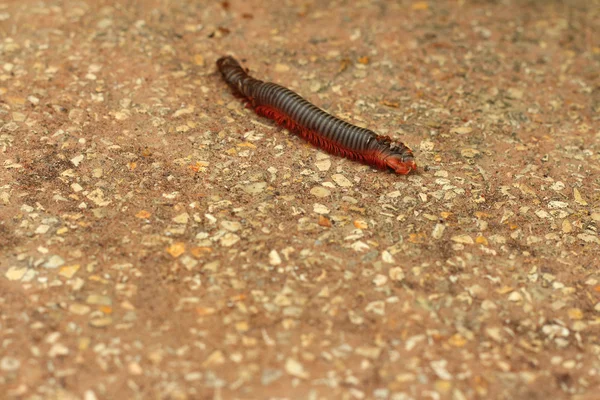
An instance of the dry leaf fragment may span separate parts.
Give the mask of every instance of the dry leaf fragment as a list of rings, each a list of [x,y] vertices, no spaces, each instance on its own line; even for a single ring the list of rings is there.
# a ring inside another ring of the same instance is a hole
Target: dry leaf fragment
[[[412,4],[412,9],[415,10],[419,11],[424,10],[428,10],[429,6],[427,2],[425,1],[420,1]]]
[[[151,215],[152,214],[145,210],[141,210],[136,214],[134,215],[138,218],[141,219],[146,219],[150,217]]]
[[[177,242],[169,247],[168,249],[167,247],[167,251],[172,257],[177,258],[182,255],[185,251],[185,244],[182,242]]]
[[[318,225],[326,227],[331,227],[332,225],[330,219],[323,215],[319,215],[318,224]]]
[[[394,108],[399,108],[399,103],[397,102],[390,101],[386,100],[382,100],[380,103],[383,105]]]

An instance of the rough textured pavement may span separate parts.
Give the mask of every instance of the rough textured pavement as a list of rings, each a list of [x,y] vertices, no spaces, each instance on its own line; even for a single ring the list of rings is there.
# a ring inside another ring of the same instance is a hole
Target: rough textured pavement
[[[142,0],[138,1],[4,0],[0,5],[0,393],[2,399],[454,399],[594,399],[600,391],[600,2],[594,1],[236,1]],[[282,83],[338,117],[400,139],[415,150],[419,173],[399,176],[325,154],[245,108],[222,81],[213,63],[223,54],[234,54],[258,78]]]

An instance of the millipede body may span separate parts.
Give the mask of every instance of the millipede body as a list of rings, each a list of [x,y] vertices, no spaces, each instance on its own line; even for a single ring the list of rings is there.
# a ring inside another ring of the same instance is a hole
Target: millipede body
[[[247,100],[249,105],[260,115],[273,119],[279,124],[298,134],[311,143],[331,153],[363,162],[381,169],[390,169],[399,174],[407,174],[414,171],[417,167],[411,150],[401,142],[394,141],[390,137],[378,135],[373,131],[353,125],[329,114],[309,102],[296,93],[280,85],[255,79],[248,75],[236,60],[231,55],[217,59],[217,65],[224,79],[236,92]]]

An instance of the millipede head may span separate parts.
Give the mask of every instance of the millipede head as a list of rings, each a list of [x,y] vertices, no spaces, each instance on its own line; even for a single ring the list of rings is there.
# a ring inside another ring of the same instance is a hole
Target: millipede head
[[[386,166],[398,174],[405,175],[417,169],[417,168],[412,151],[407,146],[400,142],[390,141],[387,150],[383,153],[384,157],[382,157]]]
[[[414,159],[410,158],[406,159],[400,154],[393,154],[386,157],[385,161],[387,166],[396,173],[399,174],[404,175],[408,174],[412,171],[416,170],[417,166]]]

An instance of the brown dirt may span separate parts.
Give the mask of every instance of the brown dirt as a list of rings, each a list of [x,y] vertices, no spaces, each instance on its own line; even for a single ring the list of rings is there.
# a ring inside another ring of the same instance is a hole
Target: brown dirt
[[[8,1],[0,3],[0,398],[35,399],[201,399],[205,398],[418,399],[593,399],[600,389],[600,50],[598,1],[251,1]],[[399,176],[325,154],[248,110],[222,81],[213,63],[223,54],[234,54],[257,78],[281,83],[339,117],[401,139],[414,150],[420,169],[416,175]]]

